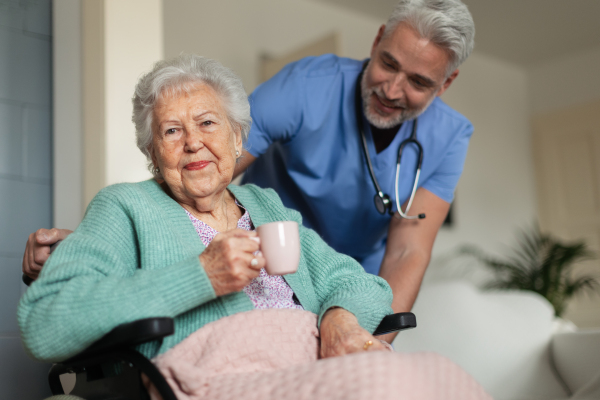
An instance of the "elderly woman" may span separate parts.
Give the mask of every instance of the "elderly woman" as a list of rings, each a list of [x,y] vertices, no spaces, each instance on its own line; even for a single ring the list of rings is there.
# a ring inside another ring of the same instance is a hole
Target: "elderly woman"
[[[178,365],[195,366],[176,361],[190,352],[189,339],[213,332],[212,347],[229,333],[227,346],[236,346],[235,341],[254,334],[258,343],[265,325],[279,325],[284,321],[312,325],[315,331],[300,335],[321,339],[309,343],[309,361],[358,352],[367,354],[386,349],[371,334],[381,319],[391,312],[391,290],[383,279],[366,273],[353,259],[333,251],[311,230],[300,227],[301,256],[298,271],[284,277],[266,275],[254,228],[271,221],[292,220],[301,223],[300,214],[284,207],[275,192],[252,186],[230,186],[235,166],[251,124],[248,101],[241,82],[232,72],[213,60],[191,55],[183,55],[174,59],[157,63],[152,71],[140,79],[135,91],[133,119],[136,127],[138,148],[147,156],[154,179],[140,183],[113,185],[102,190],[92,201],[80,226],[56,250],[20,302],[18,318],[25,347],[36,358],[47,361],[63,360],[78,353],[118,325],[142,318],[166,316],[175,318],[175,334],[158,343],[145,344],[140,350],[173,375],[169,379],[179,396],[207,396],[206,387],[193,391],[189,371],[173,372]],[[217,398],[238,382],[240,372],[257,372],[260,367],[230,371],[238,377],[221,386],[213,383],[210,396]],[[288,366],[298,362],[297,354],[291,354],[292,364],[281,363],[279,350],[265,356],[269,364],[298,376]],[[310,366],[305,379],[322,388],[327,384],[318,380],[319,368]],[[253,328],[244,332],[244,325],[253,320]],[[269,314],[260,314],[259,309],[268,309]],[[282,314],[271,309],[289,309]]]

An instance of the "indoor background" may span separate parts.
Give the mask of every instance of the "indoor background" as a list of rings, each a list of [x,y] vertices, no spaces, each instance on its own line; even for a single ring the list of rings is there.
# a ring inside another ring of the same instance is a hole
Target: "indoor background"
[[[41,227],[76,228],[90,199],[101,187],[117,182],[138,181],[149,177],[143,156],[135,146],[130,101],[136,81],[157,60],[187,52],[215,58],[240,75],[249,94],[278,65],[300,55],[327,52],[359,59],[367,58],[376,32],[394,6],[393,0],[28,0],[0,1],[0,240],[0,388],[19,395],[10,398],[42,398],[46,367],[28,361],[20,345],[14,310],[24,287],[20,282],[21,256],[28,234]],[[564,239],[585,239],[593,250],[600,251],[600,127],[600,2],[589,0],[465,0],[476,23],[475,51],[460,68],[460,75],[442,99],[470,119],[475,128],[463,174],[456,192],[452,225],[443,228],[438,236],[425,284],[459,276],[480,284],[489,277],[481,265],[458,261],[453,255],[459,246],[470,243],[499,256],[507,254],[519,231],[539,223],[544,230]],[[582,328],[600,327],[600,295],[576,298],[564,316]],[[578,272],[600,275],[599,261],[579,265]]]

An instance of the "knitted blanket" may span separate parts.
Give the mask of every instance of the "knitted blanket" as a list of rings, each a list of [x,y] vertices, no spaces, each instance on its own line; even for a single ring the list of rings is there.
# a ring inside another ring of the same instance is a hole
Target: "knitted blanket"
[[[367,351],[342,357],[319,359],[319,337],[316,315],[307,311],[286,309],[266,309],[239,313],[208,324],[165,353],[158,356],[153,361],[180,400],[282,399],[297,400],[309,399],[370,400],[374,399],[455,400],[487,400],[491,398],[465,371],[447,359],[433,353],[400,354],[383,351]],[[148,387],[152,400],[161,399],[153,387]]]

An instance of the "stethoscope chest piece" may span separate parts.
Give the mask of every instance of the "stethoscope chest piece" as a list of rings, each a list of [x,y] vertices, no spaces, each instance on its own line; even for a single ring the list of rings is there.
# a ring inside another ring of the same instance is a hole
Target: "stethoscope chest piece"
[[[378,212],[383,215],[384,214],[391,211],[392,203],[391,199],[390,198],[387,194],[379,192],[374,196],[374,200],[375,206]]]

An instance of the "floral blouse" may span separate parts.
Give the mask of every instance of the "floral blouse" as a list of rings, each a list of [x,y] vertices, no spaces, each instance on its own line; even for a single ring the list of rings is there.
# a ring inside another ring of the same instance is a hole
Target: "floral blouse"
[[[293,291],[282,277],[277,275],[273,276],[267,274],[264,268],[260,270],[260,275],[251,281],[243,290],[250,298],[256,309],[278,308],[303,309],[295,297]],[[219,232],[196,218],[186,210],[185,210],[193,224],[203,244],[207,246]],[[244,209],[244,213],[238,221],[237,228],[243,229],[249,231],[254,229],[248,211]],[[244,208],[239,204],[236,199],[236,203],[239,207]]]

